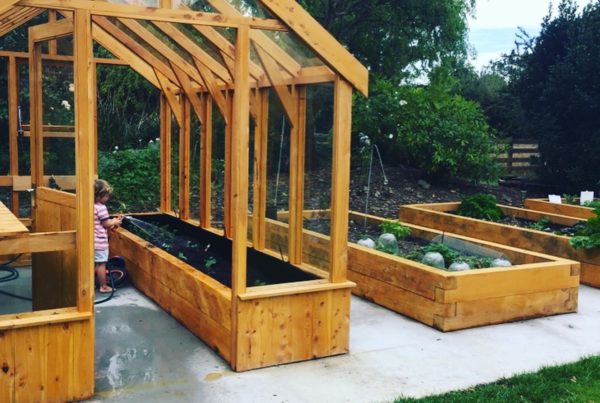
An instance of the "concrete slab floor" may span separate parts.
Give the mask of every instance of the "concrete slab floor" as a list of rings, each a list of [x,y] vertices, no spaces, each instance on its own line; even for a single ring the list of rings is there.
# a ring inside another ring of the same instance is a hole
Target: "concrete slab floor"
[[[600,355],[600,290],[581,286],[578,313],[446,333],[440,332],[376,305],[357,298],[352,297],[350,354],[240,373],[235,373],[209,348],[151,301],[131,287],[119,290],[113,299],[96,307],[96,394],[91,401],[126,402],[369,402],[391,401],[398,396],[418,397],[465,388],[527,371],[534,371],[543,366],[572,362],[589,355]]]

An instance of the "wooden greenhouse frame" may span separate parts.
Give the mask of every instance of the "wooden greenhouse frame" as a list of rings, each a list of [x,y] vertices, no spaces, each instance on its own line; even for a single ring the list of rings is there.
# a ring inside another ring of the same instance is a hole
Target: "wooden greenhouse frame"
[[[212,231],[210,212],[211,116],[215,105],[225,121],[225,168],[224,235],[232,241],[232,287],[225,290],[230,304],[222,317],[228,332],[221,333],[219,352],[236,371],[348,352],[349,305],[352,282],[347,280],[347,229],[352,88],[368,95],[368,71],[358,61],[293,0],[261,0],[256,3],[270,16],[265,18],[244,15],[225,0],[209,0],[205,2],[214,12],[196,12],[172,0],[157,0],[159,7],[139,6],[140,1],[128,0],[126,4],[85,0],[4,0],[0,6],[0,37],[47,11],[48,22],[29,27],[29,52],[0,51],[0,58],[8,58],[10,175],[0,177],[0,185],[12,189],[12,212],[19,217],[18,192],[34,188],[32,217],[21,219],[32,231],[0,235],[0,256],[32,252],[34,312],[0,316],[0,401],[61,401],[86,399],[94,393],[94,370],[93,181],[97,174],[96,63],[128,65],[161,91],[161,212],[172,213],[176,203],[180,219],[189,221],[191,116],[195,114],[201,125],[201,194],[198,226]],[[260,287],[246,287],[246,256],[248,226],[252,227],[252,247],[270,254],[266,218],[266,138],[269,88],[274,90],[291,125],[288,260],[298,268],[311,270],[302,258],[302,220],[304,184],[306,89],[309,84],[334,84],[330,267],[317,280]],[[75,128],[46,126],[42,116],[41,60],[72,65],[75,91]],[[43,140],[50,137],[74,137],[76,176],[55,178],[64,189],[76,189],[76,194],[49,189],[43,161]],[[31,177],[19,173],[17,112],[19,87],[18,64],[29,63],[31,121],[24,134],[30,137]],[[303,65],[271,36],[270,32],[291,34],[322,61],[317,65]],[[179,127],[179,203],[171,200],[171,116]],[[255,123],[253,198],[253,215],[248,215],[249,130],[251,116]],[[73,56],[57,54],[56,39],[73,35]],[[189,29],[216,48],[216,56],[203,51],[185,32]],[[178,287],[153,298],[163,306],[176,304]],[[113,54],[115,59],[98,59],[93,57],[93,40]],[[165,38],[188,51],[191,58],[183,58],[159,39]],[[61,284],[64,296],[48,288],[48,277]],[[233,41],[220,33],[223,27],[235,32]],[[265,311],[282,320],[262,321]],[[200,332],[199,336],[206,340],[215,335]],[[251,50],[260,61],[252,61]]]

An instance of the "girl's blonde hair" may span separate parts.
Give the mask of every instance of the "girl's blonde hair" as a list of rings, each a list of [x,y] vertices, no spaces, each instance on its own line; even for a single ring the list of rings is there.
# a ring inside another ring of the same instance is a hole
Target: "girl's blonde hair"
[[[101,179],[97,179],[94,184],[95,190],[95,199],[96,201],[108,195],[108,196],[112,195],[112,190],[113,192],[112,186],[106,181]]]

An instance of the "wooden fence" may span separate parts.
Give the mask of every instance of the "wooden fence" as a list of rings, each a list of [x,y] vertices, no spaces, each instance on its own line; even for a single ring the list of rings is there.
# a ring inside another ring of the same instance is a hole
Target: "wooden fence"
[[[540,158],[539,148],[537,140],[531,139],[522,139],[514,141],[509,149],[506,153],[500,154],[498,160],[502,166],[506,168],[506,175],[529,176],[535,175],[536,170],[539,165],[539,156]]]

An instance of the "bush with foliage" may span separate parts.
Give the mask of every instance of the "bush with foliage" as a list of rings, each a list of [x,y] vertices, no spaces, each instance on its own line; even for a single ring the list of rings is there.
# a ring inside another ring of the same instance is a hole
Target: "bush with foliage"
[[[582,226],[577,235],[570,239],[570,244],[577,249],[585,249],[600,248],[600,206],[594,209],[595,216],[588,219]]]
[[[475,194],[464,198],[456,212],[457,214],[462,216],[493,221],[497,221],[501,219],[503,215],[502,210],[497,205],[495,196],[481,193],[477,193]]]
[[[441,179],[451,176],[460,177],[475,181],[489,181],[497,179],[501,171],[496,161],[497,155],[504,150],[504,145],[493,133],[477,104],[443,89],[431,87],[397,86],[383,79],[375,79],[371,90],[373,95],[368,99],[356,98],[354,114],[354,126],[356,133],[366,133],[382,150],[388,161],[396,161],[421,169],[432,179]]]
[[[138,149],[114,150],[110,152],[100,152],[98,161],[99,167],[99,176],[109,182],[113,187],[113,195],[109,203],[109,210],[132,212],[156,210],[160,204],[160,149],[159,142],[153,141],[143,148]]]

